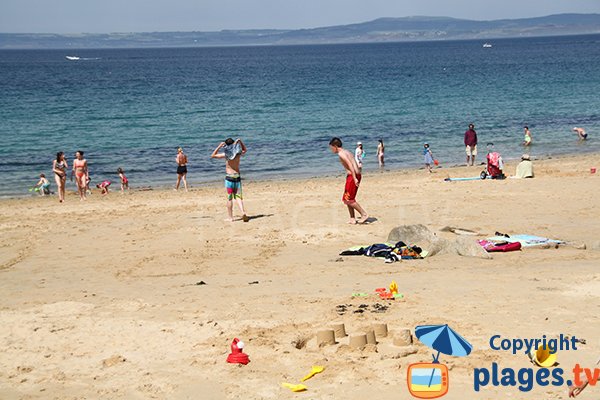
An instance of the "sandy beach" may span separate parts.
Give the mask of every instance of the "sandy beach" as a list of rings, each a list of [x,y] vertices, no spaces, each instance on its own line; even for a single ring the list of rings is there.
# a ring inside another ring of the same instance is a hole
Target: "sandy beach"
[[[479,175],[480,167],[441,168],[430,174],[423,170],[366,171],[357,199],[376,220],[369,225],[349,226],[346,207],[341,203],[344,176],[278,181],[244,181],[245,202],[252,219],[247,223],[226,223],[225,192],[221,186],[194,188],[188,193],[169,190],[138,191],[101,197],[97,191],[83,204],[71,190],[64,205],[54,197],[1,200],[0,205],[0,399],[271,399],[294,398],[310,399],[411,398],[406,386],[408,364],[431,361],[431,350],[416,340],[411,347],[394,346],[392,336],[404,328],[447,323],[474,346],[469,357],[440,357],[450,370],[450,389],[446,399],[566,399],[567,387],[537,386],[525,394],[516,387],[485,386],[478,394],[473,391],[473,370],[496,363],[507,368],[534,368],[525,355],[489,349],[489,337],[534,338],[564,334],[586,339],[577,351],[559,352],[558,359],[567,379],[575,362],[591,368],[600,355],[600,269],[600,174],[590,174],[590,167],[600,166],[598,154],[535,161],[536,178],[523,180],[444,182],[442,178]],[[441,237],[453,240],[458,236],[439,229],[449,225],[481,232],[474,240],[499,232],[529,234],[586,244],[585,250],[569,246],[494,254],[492,260],[448,254],[390,264],[368,256],[339,257],[340,251],[356,245],[384,242],[394,226],[421,223]],[[318,348],[314,334],[334,323],[345,323],[347,333],[362,332],[377,322],[387,323],[391,335],[362,350],[350,348],[346,337],[337,344]],[[404,298],[386,302],[375,297],[353,298],[351,294],[388,286],[395,279]],[[234,337],[244,340],[251,361],[246,367],[225,363]],[[308,391],[296,394],[280,386],[282,382],[298,383],[316,364],[326,370],[307,381]],[[589,387],[580,398],[592,398],[599,390]],[[371,312],[375,303],[389,306],[384,312]],[[346,304],[349,312],[339,316],[335,306]],[[363,303],[370,311],[353,313]],[[514,174],[515,162],[505,169]]]

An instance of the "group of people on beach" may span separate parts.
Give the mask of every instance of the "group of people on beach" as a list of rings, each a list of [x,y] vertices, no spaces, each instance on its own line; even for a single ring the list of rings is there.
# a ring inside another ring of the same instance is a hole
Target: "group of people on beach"
[[[329,143],[330,150],[337,155],[346,172],[346,179],[342,201],[347,206],[350,217],[349,224],[360,224],[368,222],[369,216],[362,206],[357,202],[356,198],[362,177],[363,162],[366,155],[362,142],[358,141],[354,154],[343,148],[341,139],[335,136]],[[236,202],[242,215],[241,220],[247,222],[249,218],[244,207],[240,169],[241,157],[246,154],[247,148],[241,139],[228,138],[216,147],[210,157],[225,160],[225,187],[227,195],[227,221],[234,222],[233,211],[233,203]],[[84,157],[84,152],[80,150],[75,153],[71,173],[71,182],[74,178],[81,201],[86,200],[87,194],[91,193],[89,186],[91,180],[87,161]],[[64,202],[68,165],[64,152],[57,153],[52,166],[58,193],[59,202]],[[475,125],[471,123],[464,135],[464,141],[467,167],[475,165],[478,139]],[[177,166],[177,180],[175,186],[177,191],[183,183],[184,190],[188,192],[187,173],[188,158],[180,146],[175,159]],[[424,142],[423,149],[423,156],[426,169],[431,173],[433,165],[439,164],[434,157],[429,144]],[[50,194],[50,182],[42,173],[34,189],[42,195]],[[383,140],[379,138],[376,155],[380,168],[385,166],[385,146]],[[123,169],[119,167],[116,171],[119,177],[122,193],[129,189],[129,182]],[[524,126],[524,140],[523,144],[526,148],[532,144],[532,136],[528,126]],[[111,181],[107,179],[96,185],[103,195],[108,194]],[[572,130],[578,135],[580,140],[586,140],[588,136],[584,129],[576,127]],[[525,161],[530,161],[528,157]]]
[[[84,157],[84,151],[78,150],[75,154],[75,158],[70,173],[70,181],[75,180],[78,193],[81,201],[87,200],[87,196],[91,191],[89,185],[91,181],[87,161]],[[53,160],[52,169],[56,183],[59,202],[64,202],[66,189],[67,173],[69,166],[64,152],[61,151],[56,154],[56,159]],[[40,179],[35,187],[39,191],[41,195],[46,195],[50,194],[50,183],[44,174],[40,174]],[[116,169],[121,182],[121,191],[129,190],[129,185],[128,180],[122,168]],[[96,185],[103,195],[108,194],[108,189],[111,184],[111,180],[105,180]]]

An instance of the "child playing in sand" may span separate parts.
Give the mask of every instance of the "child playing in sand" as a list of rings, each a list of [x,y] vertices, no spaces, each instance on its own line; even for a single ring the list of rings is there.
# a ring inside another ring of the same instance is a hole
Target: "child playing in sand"
[[[119,167],[117,170],[120,179],[121,185],[121,193],[125,193],[124,192],[125,189],[129,190],[128,180],[125,174],[123,169]]]
[[[107,180],[104,180],[104,181],[96,185],[97,188],[101,189],[101,194],[103,195],[107,195],[109,192],[109,186],[111,185],[111,181]]]
[[[39,177],[40,178],[34,188],[39,194],[43,196],[51,194],[50,193],[50,184],[46,177],[45,178],[45,174],[41,173]]]
[[[428,143],[425,143],[424,146],[423,152],[425,165],[429,172],[430,173],[432,173],[432,169],[431,164],[434,164],[433,156]]]
[[[333,137],[329,143],[329,147],[331,152],[338,155],[341,163],[347,173],[345,189],[342,199],[343,203],[347,205],[350,216],[349,224],[365,223],[368,219],[368,215],[364,209],[360,206],[356,200],[357,191],[362,177],[358,166],[353,154],[347,150],[343,149],[341,138]],[[361,218],[357,221],[355,217],[355,211],[359,211]]]

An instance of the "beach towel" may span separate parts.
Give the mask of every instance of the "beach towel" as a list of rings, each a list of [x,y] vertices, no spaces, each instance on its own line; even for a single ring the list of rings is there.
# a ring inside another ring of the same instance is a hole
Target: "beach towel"
[[[491,241],[485,240],[479,240],[478,243],[488,252],[505,252],[516,251],[521,249],[521,243],[517,242],[513,242],[495,243]]]
[[[224,148],[224,152],[225,156],[228,160],[232,160],[239,154],[241,154],[242,150],[241,146],[238,142],[234,142],[234,143],[230,145],[226,145]]]
[[[487,238],[486,240],[491,242],[498,243],[513,243],[517,242],[521,244],[522,247],[530,247],[550,245],[562,244],[566,243],[564,241],[546,238],[533,235],[523,234],[519,234],[517,235],[510,235],[509,237],[501,236],[496,236]]]

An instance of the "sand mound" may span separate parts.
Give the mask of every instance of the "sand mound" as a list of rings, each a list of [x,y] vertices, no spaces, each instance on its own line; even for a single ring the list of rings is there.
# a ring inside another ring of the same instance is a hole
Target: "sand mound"
[[[457,254],[461,256],[474,257],[489,259],[493,258],[472,238],[459,237],[455,240],[449,240],[439,237],[432,232],[425,226],[421,224],[403,225],[395,228],[390,231],[387,241],[391,243],[402,241],[408,244],[416,244],[429,251],[428,257],[440,254]]]

